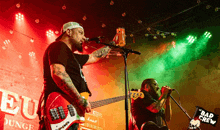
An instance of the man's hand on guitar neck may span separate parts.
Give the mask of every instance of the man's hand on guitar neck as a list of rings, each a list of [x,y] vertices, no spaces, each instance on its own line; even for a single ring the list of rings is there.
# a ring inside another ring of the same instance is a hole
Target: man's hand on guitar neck
[[[83,113],[86,112],[88,113],[91,112],[91,105],[89,101],[84,98],[82,98],[82,102],[79,104],[78,105],[78,106]]]
[[[80,106],[82,111],[84,112],[84,111],[88,113],[91,112],[91,105],[88,99],[89,97],[89,93],[88,92],[84,92],[79,94],[81,95],[83,99],[83,103],[82,104],[84,105]]]

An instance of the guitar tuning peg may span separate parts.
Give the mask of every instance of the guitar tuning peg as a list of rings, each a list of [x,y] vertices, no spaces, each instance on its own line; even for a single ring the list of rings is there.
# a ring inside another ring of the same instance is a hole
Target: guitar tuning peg
[[[131,89],[131,91],[138,91],[138,89]]]

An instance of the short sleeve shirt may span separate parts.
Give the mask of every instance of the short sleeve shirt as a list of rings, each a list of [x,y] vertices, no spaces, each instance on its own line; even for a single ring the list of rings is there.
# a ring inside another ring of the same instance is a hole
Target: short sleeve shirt
[[[51,92],[55,91],[62,92],[60,88],[56,85],[51,76],[50,67],[50,65],[55,64],[62,64],[65,68],[67,73],[70,77],[73,83],[77,89],[79,93],[86,92],[90,93],[91,96],[91,94],[90,90],[89,90],[85,79],[81,70],[81,69],[86,62],[87,62],[89,57],[88,55],[84,55],[74,54],[68,47],[64,42],[62,42],[58,41],[60,42],[55,42],[50,44],[46,50],[44,54],[43,62],[44,72],[44,80],[45,94],[49,94]]]

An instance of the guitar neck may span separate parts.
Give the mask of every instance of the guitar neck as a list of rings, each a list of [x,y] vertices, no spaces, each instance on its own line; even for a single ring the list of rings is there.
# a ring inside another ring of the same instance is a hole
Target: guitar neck
[[[120,101],[125,99],[125,96],[118,96],[120,97],[116,97],[102,100],[96,101],[90,103],[91,105],[92,110],[94,108],[95,108],[110,104],[116,102]]]

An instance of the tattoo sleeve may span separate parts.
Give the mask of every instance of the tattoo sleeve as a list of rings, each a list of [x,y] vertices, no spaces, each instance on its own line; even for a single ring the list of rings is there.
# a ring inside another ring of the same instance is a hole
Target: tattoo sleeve
[[[64,66],[60,64],[54,64],[52,65],[51,66],[51,70],[52,70],[51,74],[53,79],[57,85],[62,91],[68,95],[78,104],[85,107],[87,103],[85,99],[83,99],[74,85],[71,79],[65,70]]]
[[[159,112],[164,105],[166,101],[167,95],[161,95],[157,101],[153,103],[149,106],[147,107],[150,111],[155,113]]]
[[[111,48],[107,46],[104,47],[93,52],[93,56],[97,58],[101,58],[104,57],[110,52]]]
[[[153,108],[158,110],[159,111],[164,105],[166,101],[166,99],[163,99],[156,101]]]

